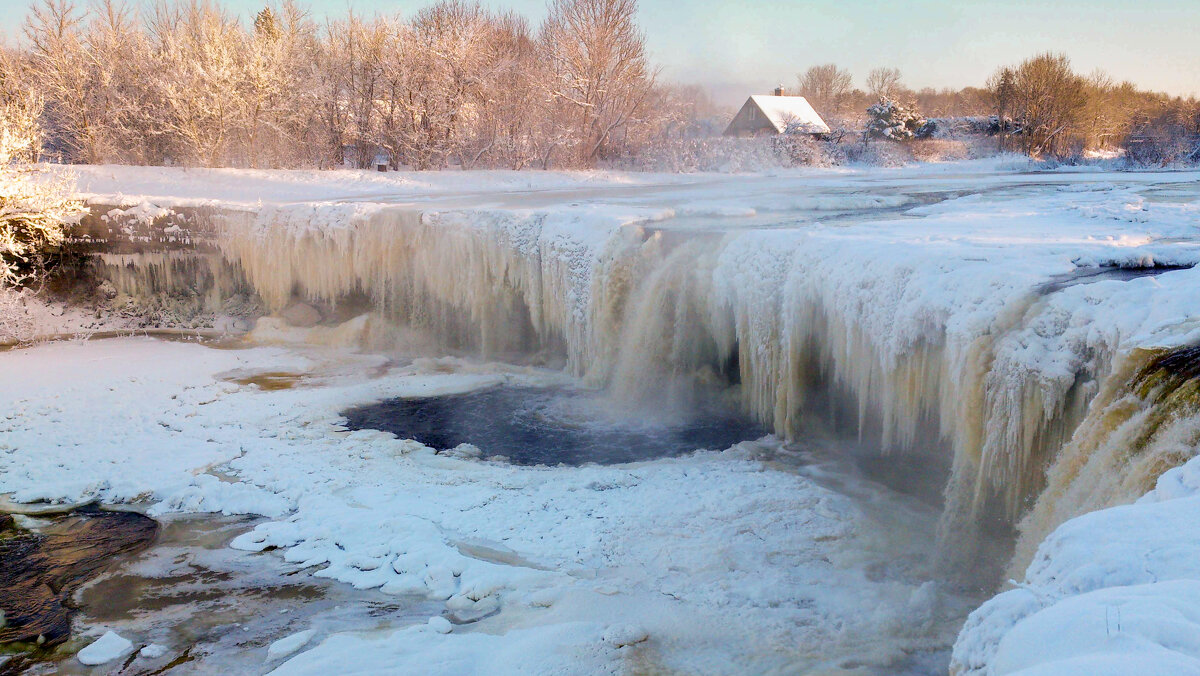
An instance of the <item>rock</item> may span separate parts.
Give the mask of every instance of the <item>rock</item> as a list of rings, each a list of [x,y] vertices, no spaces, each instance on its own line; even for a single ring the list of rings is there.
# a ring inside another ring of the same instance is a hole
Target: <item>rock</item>
[[[0,531],[10,530],[16,527],[13,516],[9,514],[0,514]]]
[[[84,665],[93,666],[108,663],[131,651],[133,643],[112,631],[108,631],[96,641],[79,651],[76,658]]]
[[[118,292],[114,285],[108,280],[104,280],[96,287],[96,293],[100,296],[107,300],[113,300],[118,294]]]
[[[644,628],[634,625],[613,625],[608,628],[602,636],[602,640],[612,646],[618,648],[643,642],[648,639],[648,633]]]
[[[0,628],[0,644],[35,642],[39,645],[54,646],[67,640],[71,632],[71,609],[67,603],[74,591],[111,563],[113,556],[139,551],[151,543],[159,527],[154,520],[134,512],[108,512],[96,510],[81,510],[61,518],[36,520],[37,533],[17,531],[0,539],[0,607],[9,611],[9,623]],[[34,521],[32,517],[14,516],[16,522]]]
[[[499,608],[499,601],[493,596],[486,596],[478,600],[474,600],[464,595],[456,595],[446,602],[447,609],[451,612],[451,619],[455,622],[461,624],[475,622],[496,612]]]
[[[309,328],[317,325],[321,320],[321,314],[314,306],[304,303],[294,303],[286,308],[280,315],[290,326],[302,328]]]
[[[461,443],[453,448],[442,451],[439,454],[466,460],[479,459],[483,452],[477,446],[467,443]]]

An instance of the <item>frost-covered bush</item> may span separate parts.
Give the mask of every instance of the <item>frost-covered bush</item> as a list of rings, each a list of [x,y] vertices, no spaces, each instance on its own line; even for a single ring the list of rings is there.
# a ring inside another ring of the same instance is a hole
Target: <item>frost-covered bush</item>
[[[843,145],[848,162],[870,166],[891,167],[896,167],[905,165],[913,159],[911,153],[907,152],[906,148],[900,144],[852,142]]]
[[[971,146],[961,140],[932,138],[918,141],[910,145],[908,149],[915,160],[923,162],[940,162],[970,159],[973,155]]]
[[[1192,108],[1185,104],[1178,104],[1165,107],[1133,130],[1123,144],[1127,159],[1134,165],[1159,166],[1200,163],[1200,107]]]
[[[715,137],[705,138],[675,139],[658,143],[635,154],[612,161],[607,166],[617,169],[689,173],[694,172],[710,172],[733,173],[765,171],[775,169],[808,166],[828,167],[845,164],[846,154],[842,146],[833,141],[819,140],[807,134],[786,134],[748,138]]]
[[[867,109],[868,118],[867,127],[868,134],[874,138],[882,138],[899,141],[928,137],[936,128],[936,123],[932,128],[919,113],[889,99],[883,98],[878,102]]]
[[[11,99],[0,105],[0,286],[16,287],[25,286],[39,279],[53,264],[65,241],[67,227],[76,221],[84,210],[82,203],[73,197],[70,181],[61,175],[47,175],[32,164],[40,139],[37,121],[41,103],[27,96],[23,99]]]

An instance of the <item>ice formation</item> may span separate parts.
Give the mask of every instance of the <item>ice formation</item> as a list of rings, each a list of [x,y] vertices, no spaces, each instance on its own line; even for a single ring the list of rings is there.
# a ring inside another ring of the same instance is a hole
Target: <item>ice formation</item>
[[[379,348],[397,342],[397,329],[420,329],[444,347],[495,356],[530,354],[613,390],[626,403],[655,399],[683,406],[698,383],[739,383],[746,408],[786,438],[817,422],[857,433],[903,463],[907,453],[944,452],[952,469],[942,530],[948,554],[966,552],[962,542],[981,521],[1017,522],[1044,484],[1044,470],[1084,421],[1094,396],[1105,391],[1105,402],[1129,382],[1131,350],[1167,335],[1166,346],[1190,340],[1186,308],[1195,274],[1184,269],[1142,279],[1071,284],[1070,276],[1108,267],[1192,264],[1198,257],[1194,245],[1162,242],[1185,228],[1196,210],[1191,205],[1148,205],[1134,188],[1080,181],[1008,201],[982,193],[913,208],[902,218],[884,212],[844,227],[800,220],[787,227],[740,227],[723,214],[762,211],[762,200],[707,197],[707,207],[667,208],[654,201],[585,202],[528,208],[419,208],[376,201],[301,202],[211,214],[219,254],[106,255],[105,265],[116,287],[129,294],[159,293],[183,286],[201,288],[208,304],[251,289],[275,313],[300,300],[330,308],[356,302],[377,316],[368,340]],[[1027,548],[1067,516],[1137,496],[1154,473],[1098,496],[1055,485],[1055,494],[1072,494],[1077,506],[1038,507],[1025,521]],[[818,200],[788,197],[817,215],[912,199],[843,190]],[[1055,469],[1051,482],[1070,482],[1075,474]]]
[[[1135,501],[1167,470],[1188,460],[1196,449],[1194,346],[1200,338],[1200,269],[1194,229],[1200,207],[1175,185],[1196,175],[1051,173],[1033,176],[960,165],[919,171],[666,181],[661,186],[567,185],[515,195],[497,193],[492,185],[473,194],[442,195],[434,185],[392,195],[375,185],[366,197],[325,194],[207,210],[208,249],[104,256],[104,270],[121,293],[133,296],[184,291],[194,302],[216,308],[234,294],[253,293],[271,313],[251,335],[264,343],[301,338],[328,345],[357,341],[371,348],[411,347],[420,335],[446,349],[560,367],[610,391],[633,408],[668,413],[706,386],[736,395],[751,414],[788,439],[817,427],[853,436],[900,466],[935,455],[950,469],[940,533],[942,557],[948,568],[978,569],[979,530],[1014,527],[1020,532],[1010,571],[1037,588],[1061,583],[1050,573],[1071,551],[1061,543],[1098,509]],[[1015,644],[1060,617],[1044,593],[1014,589],[979,611],[960,638],[957,664],[970,673],[990,663],[1023,670]],[[261,527],[245,546],[285,546],[297,558],[311,550],[289,521]],[[333,575],[362,580],[401,575],[404,584],[439,585],[404,566],[364,574],[348,560],[326,560]],[[287,327],[278,316],[301,301],[321,309],[326,326]],[[1150,603],[1138,589],[1125,589],[1095,603]],[[1013,624],[1045,611],[1043,619],[1016,632]],[[1059,600],[1086,590],[1055,591]],[[324,660],[321,647],[304,655]]]

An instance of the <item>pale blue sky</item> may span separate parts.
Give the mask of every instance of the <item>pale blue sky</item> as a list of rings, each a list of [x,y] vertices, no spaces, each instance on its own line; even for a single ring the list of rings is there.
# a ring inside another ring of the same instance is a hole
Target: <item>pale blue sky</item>
[[[1102,68],[1118,80],[1129,79],[1143,87],[1178,94],[1200,94],[1200,0],[876,0],[741,2],[726,0],[640,0],[640,19],[653,58],[671,80],[706,84],[725,102],[740,101],[748,92],[765,92],[777,84],[794,85],[796,73],[814,64],[834,62],[852,71],[859,86],[873,66],[895,66],[902,70],[906,84],[914,88],[980,85],[999,65],[1014,63],[1043,50],[1067,52],[1079,72]],[[307,3],[317,17],[340,14],[350,5],[362,12],[410,13],[429,3],[425,0],[311,0]],[[0,0],[3,32],[13,37],[28,5],[27,0]],[[536,23],[545,14],[545,0],[487,0],[490,6],[516,9]],[[221,0],[226,6],[248,15],[262,5],[262,0]]]

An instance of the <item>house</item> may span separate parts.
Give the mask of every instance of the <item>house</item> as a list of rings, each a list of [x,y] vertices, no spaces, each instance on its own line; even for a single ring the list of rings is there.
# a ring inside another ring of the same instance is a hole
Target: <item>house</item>
[[[827,134],[831,130],[803,96],[787,96],[781,85],[775,90],[774,95],[752,95],[734,117],[725,131],[724,136],[755,136],[765,134],[775,135],[782,134]]]

